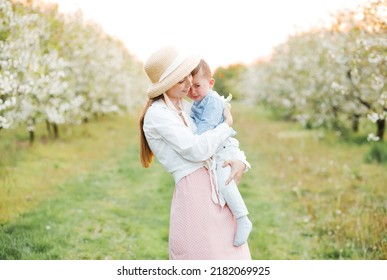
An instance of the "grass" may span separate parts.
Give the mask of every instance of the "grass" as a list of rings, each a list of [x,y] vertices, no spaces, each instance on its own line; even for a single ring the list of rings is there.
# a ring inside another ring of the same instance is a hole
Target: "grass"
[[[44,135],[31,147],[25,145],[24,131],[1,131],[0,158],[0,259],[168,259],[168,232],[170,203],[173,191],[173,178],[156,161],[150,169],[142,169],[138,159],[138,141],[136,118],[132,115],[119,116],[106,116],[98,121],[71,128],[62,129],[60,139],[56,141],[48,141]],[[370,148],[366,143],[356,144],[340,141],[335,136],[318,131],[302,130],[298,125],[275,120],[264,110],[236,104],[233,108],[237,136],[253,167],[242,179],[240,189],[249,209],[254,228],[249,241],[252,258],[258,259],[387,259],[387,211],[385,185],[387,174],[385,165],[365,162],[364,158]]]

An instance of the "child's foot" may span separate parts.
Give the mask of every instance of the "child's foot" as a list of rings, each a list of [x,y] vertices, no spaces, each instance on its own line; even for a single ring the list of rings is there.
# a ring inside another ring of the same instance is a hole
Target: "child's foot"
[[[237,228],[235,237],[234,242],[234,246],[236,246],[237,247],[242,245],[247,242],[247,240],[252,229],[252,224],[250,220],[248,219],[247,215],[245,216],[243,216],[237,219]]]

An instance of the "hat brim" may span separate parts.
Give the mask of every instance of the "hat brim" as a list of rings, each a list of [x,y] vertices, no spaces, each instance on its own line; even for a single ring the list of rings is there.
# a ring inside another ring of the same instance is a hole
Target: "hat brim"
[[[189,75],[192,70],[199,64],[201,57],[195,55],[191,55],[184,60],[180,65],[165,78],[161,81],[153,84],[148,88],[147,93],[148,97],[151,98],[157,97],[175,85],[185,77]]]

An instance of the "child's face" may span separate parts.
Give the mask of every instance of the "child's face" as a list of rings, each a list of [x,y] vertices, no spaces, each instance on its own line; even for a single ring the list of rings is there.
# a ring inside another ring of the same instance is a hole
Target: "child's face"
[[[203,99],[209,92],[212,88],[214,84],[214,80],[213,78],[207,79],[203,74],[201,69],[197,74],[193,76],[191,89],[190,90],[187,96],[190,98],[195,101],[199,101]]]

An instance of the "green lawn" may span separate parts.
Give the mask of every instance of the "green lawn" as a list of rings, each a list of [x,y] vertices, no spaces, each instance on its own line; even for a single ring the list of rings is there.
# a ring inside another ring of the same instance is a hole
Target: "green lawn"
[[[25,131],[0,131],[0,225],[0,259],[168,259],[168,228],[170,203],[173,191],[173,178],[156,161],[149,170],[142,168],[139,162],[138,134],[136,121],[137,115],[110,116],[72,128],[62,128],[59,141],[47,140],[43,128],[38,129],[37,142],[31,147],[25,145]],[[343,142],[333,136],[317,131],[302,130],[298,125],[274,120],[266,111],[237,104],[233,108],[235,128],[238,132],[237,136],[253,168],[242,179],[240,189],[248,206],[254,227],[249,243],[253,259],[387,259],[387,201],[386,186],[387,178],[386,165],[366,164],[364,158],[370,148],[367,143]]]

